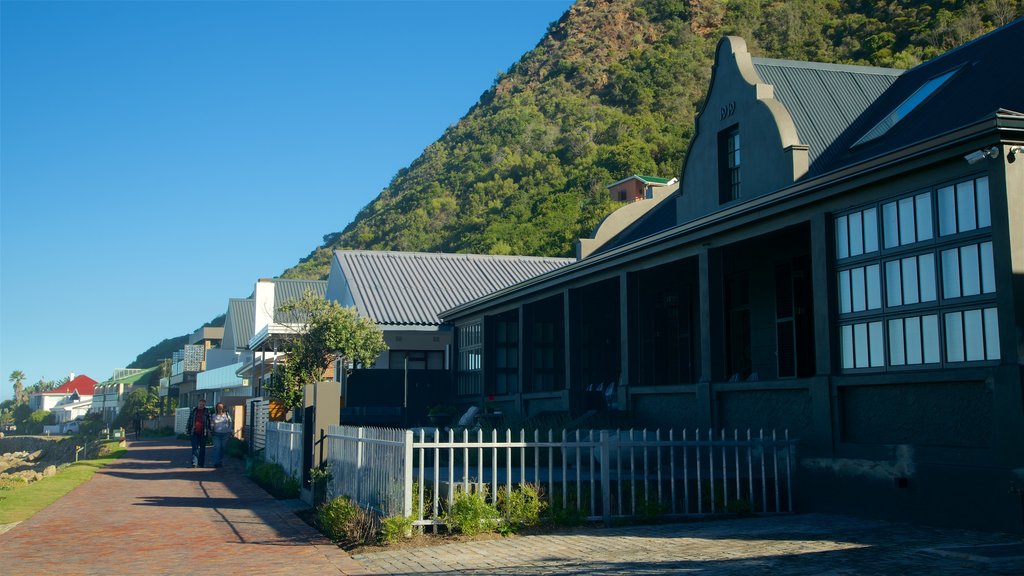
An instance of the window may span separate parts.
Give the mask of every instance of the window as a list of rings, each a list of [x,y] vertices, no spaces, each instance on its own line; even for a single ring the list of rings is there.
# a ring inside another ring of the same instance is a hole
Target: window
[[[1000,359],[997,312],[996,307],[983,309],[952,312],[945,315],[945,329],[946,335],[945,344],[948,362],[964,362]]]
[[[463,396],[477,396],[481,394],[482,351],[483,340],[481,324],[479,322],[459,327],[457,331],[457,339],[459,351],[458,364],[458,395]]]
[[[989,227],[991,223],[990,215],[988,181],[986,177],[959,183],[954,186],[946,186],[938,190],[939,204],[939,232],[941,236],[945,236],[972,231],[976,229]]]
[[[882,322],[876,321],[846,325],[841,327],[842,368],[863,368],[884,366],[884,349],[882,330]]]
[[[486,393],[491,394],[510,394],[519,392],[519,326],[518,315],[515,311],[490,318],[490,331],[487,335],[494,344],[488,348],[493,352],[488,367],[490,371]]]
[[[719,155],[718,159],[719,167],[719,185],[720,203],[726,203],[738,199],[740,195],[740,166],[741,162],[740,145],[740,136],[738,126],[734,126],[719,133]]]
[[[842,313],[862,312],[866,310],[873,310],[881,308],[881,294],[880,267],[876,264],[839,271],[839,286],[840,308]]]
[[[889,355],[890,365],[897,366],[927,364],[934,364],[939,362],[939,343],[938,316],[932,315],[892,319],[888,321],[889,333]]]
[[[925,366],[999,360],[998,317],[995,301],[995,265],[991,240],[987,236],[991,225],[987,177],[981,177],[909,195],[835,216],[837,300],[840,321],[841,367],[846,370]],[[881,215],[881,248],[878,244],[876,216]]]
[[[730,381],[744,381],[752,374],[752,365],[750,303],[750,292],[749,279],[745,276],[736,276],[726,280],[725,304],[727,317],[726,330],[726,338],[727,348],[726,352],[727,372],[730,376]]]
[[[995,293],[995,275],[992,248],[992,243],[990,241],[977,244],[972,244],[941,251],[943,298],[948,299],[981,295]]]
[[[428,351],[414,350],[389,350],[389,365],[391,369],[426,370],[444,370],[444,352],[439,350]]]
[[[837,247],[837,257],[840,259],[878,252],[878,234],[877,211],[876,207],[853,212],[835,218]]]
[[[932,224],[931,193],[925,193],[912,197],[903,198],[896,202],[890,202],[882,205],[883,219],[883,229],[885,241],[885,249],[907,245],[932,238]]]
[[[859,145],[882,136],[895,125],[942,86],[947,80],[955,74],[957,70],[955,69],[930,79],[923,84],[913,93],[903,101],[891,112],[884,117],[870,130],[863,135],[853,146]]]
[[[886,288],[886,306],[893,307],[936,301],[934,254],[926,253],[885,262]]]

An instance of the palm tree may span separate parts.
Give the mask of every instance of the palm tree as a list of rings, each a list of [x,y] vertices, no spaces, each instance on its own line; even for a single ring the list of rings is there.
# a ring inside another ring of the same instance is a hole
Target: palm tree
[[[13,383],[14,393],[14,400],[16,404],[21,404],[27,402],[27,398],[25,398],[23,383],[26,377],[24,373],[19,370],[14,370],[9,377],[9,382]]]

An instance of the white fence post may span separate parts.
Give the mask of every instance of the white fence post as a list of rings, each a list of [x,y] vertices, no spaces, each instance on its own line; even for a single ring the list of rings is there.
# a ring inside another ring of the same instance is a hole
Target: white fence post
[[[611,475],[610,471],[611,465],[611,460],[609,446],[610,435],[608,430],[600,430],[600,452],[601,474],[602,504],[602,513],[603,519],[606,524],[610,523],[611,517],[611,485],[610,487]]]
[[[404,456],[402,465],[403,473],[403,504],[402,513],[404,517],[411,517],[413,513],[412,499],[413,495],[413,432],[407,429],[404,433]]]

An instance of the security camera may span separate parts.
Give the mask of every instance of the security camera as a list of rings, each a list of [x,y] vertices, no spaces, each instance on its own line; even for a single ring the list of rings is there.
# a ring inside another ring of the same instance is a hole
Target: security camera
[[[971,165],[975,164],[987,158],[996,158],[999,154],[999,149],[994,146],[987,148],[974,151],[964,156],[964,159]]]

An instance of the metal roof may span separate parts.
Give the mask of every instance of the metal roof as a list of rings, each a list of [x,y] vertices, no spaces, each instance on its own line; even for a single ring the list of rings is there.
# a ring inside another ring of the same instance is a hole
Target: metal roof
[[[775,98],[783,103],[793,119],[801,143],[809,146],[809,173],[819,173],[818,167],[829,164],[835,153],[828,153],[831,144],[878,98],[906,71],[898,69],[845,65],[758,58],[751,58],[755,69],[764,82],[773,86]]]
[[[324,297],[326,293],[327,281],[323,280],[304,280],[275,278],[271,280],[274,284],[274,322],[279,324],[298,323],[303,320],[297,312],[285,312],[281,310],[282,305],[299,300],[308,292],[320,297]]]
[[[1024,55],[1024,17],[904,72],[832,145],[835,156],[819,171],[834,170],[912,146],[975,124],[1004,111],[1024,112]],[[952,77],[910,110],[879,137],[858,143],[861,137],[929,81],[953,70]]]
[[[574,259],[489,255],[339,250],[334,254],[343,272],[357,311],[381,325],[440,325],[439,313],[534,277],[550,272],[571,263]]]
[[[254,335],[255,317],[254,311],[255,305],[253,298],[244,299],[232,298],[229,302],[227,317],[225,321],[225,336],[224,340],[232,344],[234,348],[245,348],[249,340]]]

